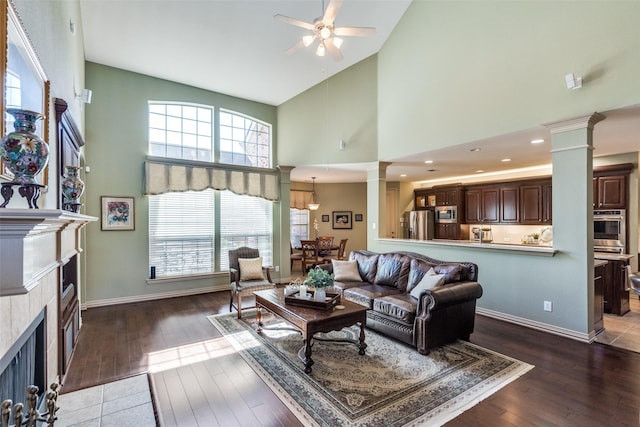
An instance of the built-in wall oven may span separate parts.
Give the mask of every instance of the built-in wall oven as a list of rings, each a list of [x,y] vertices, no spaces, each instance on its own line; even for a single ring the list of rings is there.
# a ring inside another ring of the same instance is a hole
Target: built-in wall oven
[[[457,206],[437,206],[435,209],[435,223],[458,223],[458,215]]]
[[[624,253],[626,245],[626,219],[625,210],[595,210],[593,215],[594,225],[594,251],[599,252]]]

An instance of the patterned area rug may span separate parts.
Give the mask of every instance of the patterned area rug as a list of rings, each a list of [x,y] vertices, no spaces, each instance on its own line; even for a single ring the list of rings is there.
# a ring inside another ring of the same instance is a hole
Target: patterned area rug
[[[267,313],[264,320],[268,327],[260,335],[256,331],[256,320],[249,309],[240,321],[235,313],[207,317],[304,425],[321,426],[389,426],[442,425],[533,368],[533,366],[466,342],[460,341],[432,350],[428,356],[421,355],[413,348],[366,329],[367,354],[360,356],[354,344],[314,341],[312,357],[315,363],[309,376],[303,371],[304,344],[300,333],[290,330],[287,323]],[[327,334],[323,338],[343,338],[356,339],[359,333],[358,326]]]

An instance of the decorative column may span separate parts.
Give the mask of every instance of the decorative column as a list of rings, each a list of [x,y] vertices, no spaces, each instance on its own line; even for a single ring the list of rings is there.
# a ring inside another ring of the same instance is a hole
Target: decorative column
[[[382,236],[386,236],[386,170],[391,163],[387,162],[375,162],[367,172],[367,248],[371,247],[375,240]]]
[[[280,248],[279,252],[280,278],[286,277],[290,277],[291,272],[290,259],[290,248],[285,244],[290,241],[290,198],[291,182],[290,175],[294,167],[290,166],[284,166],[280,165],[278,168],[280,172],[280,209],[275,212],[278,218],[274,218],[274,223],[279,225],[279,236],[280,244],[275,246]]]
[[[558,283],[576,296],[575,302],[576,306],[567,311],[579,316],[580,330],[592,333],[594,288],[593,284],[594,264],[593,241],[593,131],[595,124],[606,118],[602,114],[594,113],[587,116],[545,125],[550,129],[552,142],[552,185],[553,237],[554,249],[559,250],[559,256],[565,259],[564,265],[568,266],[561,276],[557,278]]]

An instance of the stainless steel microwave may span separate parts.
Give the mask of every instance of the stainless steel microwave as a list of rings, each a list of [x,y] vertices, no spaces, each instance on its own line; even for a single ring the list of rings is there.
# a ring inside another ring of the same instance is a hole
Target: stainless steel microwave
[[[458,223],[458,211],[457,206],[440,206],[435,208],[435,223]]]

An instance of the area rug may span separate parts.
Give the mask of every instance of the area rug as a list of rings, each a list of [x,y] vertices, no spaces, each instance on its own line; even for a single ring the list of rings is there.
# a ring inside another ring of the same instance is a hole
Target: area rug
[[[243,320],[238,320],[235,313],[207,317],[241,355],[252,368],[291,410],[305,426],[391,426],[442,425],[530,370],[533,366],[464,341],[460,341],[432,350],[428,356],[419,354],[415,349],[366,328],[366,342],[368,346],[364,355],[360,355],[354,344],[314,341],[312,357],[315,363],[310,374],[305,374],[301,359],[304,355],[304,345],[301,334],[288,328],[287,323],[269,314],[263,317],[267,327],[261,334],[257,333],[255,317],[243,310]],[[327,334],[324,338],[343,338],[356,339],[359,333],[358,326]]]

